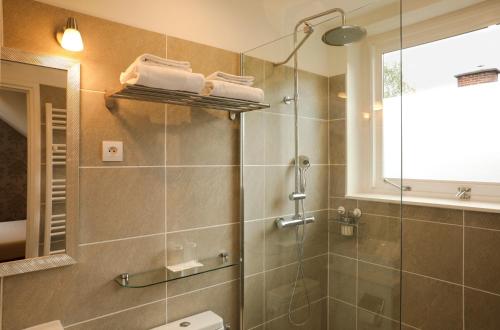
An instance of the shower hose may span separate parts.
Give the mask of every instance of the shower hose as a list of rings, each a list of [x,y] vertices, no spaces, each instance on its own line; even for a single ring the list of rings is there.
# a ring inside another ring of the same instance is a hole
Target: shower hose
[[[298,263],[297,268],[296,275],[294,283],[291,297],[289,302],[288,311],[288,318],[290,323],[295,326],[302,326],[306,324],[309,320],[311,315],[311,305],[308,291],[305,280],[303,263],[304,253],[304,244],[306,235],[305,210],[304,202],[303,198],[300,202],[301,211],[302,211],[301,215],[303,223],[302,224],[302,233],[300,234],[299,224],[296,226],[295,231],[296,247]],[[292,309],[295,296],[299,282],[302,282],[303,287],[305,296],[307,303],[307,316],[304,321],[298,322],[293,319],[293,313]],[[302,190],[305,191],[306,182],[305,177],[305,173],[302,173],[304,178]]]

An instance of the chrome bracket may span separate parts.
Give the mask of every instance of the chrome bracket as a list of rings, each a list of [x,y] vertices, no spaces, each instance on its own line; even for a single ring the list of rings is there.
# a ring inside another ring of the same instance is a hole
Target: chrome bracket
[[[292,201],[302,200],[306,198],[306,194],[304,193],[299,193],[293,192],[289,195],[289,199]]]
[[[128,284],[129,278],[129,273],[122,273],[121,275],[120,273],[120,277],[122,284],[122,286],[126,286]]]
[[[116,109],[116,99],[113,98],[107,95],[107,93],[105,93],[104,96],[105,105],[107,109],[111,111]]]
[[[236,120],[236,113],[234,112],[229,111],[229,119],[233,121]]]
[[[288,105],[292,103],[292,101],[296,100],[295,99],[294,97],[289,96],[285,96],[282,100],[283,103]]]
[[[457,190],[456,197],[457,197],[461,200],[470,200],[471,198],[471,188],[469,187],[458,187]]]

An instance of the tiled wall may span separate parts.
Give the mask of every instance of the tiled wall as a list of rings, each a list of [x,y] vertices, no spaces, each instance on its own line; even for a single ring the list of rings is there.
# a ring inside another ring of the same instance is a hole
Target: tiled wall
[[[229,121],[226,113],[200,109],[193,109],[133,101],[119,101],[117,110],[110,112],[104,107],[104,91],[117,86],[119,74],[140,54],[149,53],[164,57],[192,61],[193,71],[208,74],[216,70],[239,73],[239,58],[238,54],[151,32],[27,0],[3,0],[4,46],[42,54],[61,55],[78,59],[81,64],[80,217],[78,264],[68,267],[3,278],[0,287],[2,330],[18,329],[58,318],[70,329],[147,329],[209,308],[219,314],[236,329],[239,322],[239,270],[235,267],[183,280],[141,289],[123,289],[113,282],[114,277],[123,272],[135,273],[165,266],[166,246],[191,241],[198,242],[199,258],[214,256],[222,250],[237,256],[239,244],[239,121]],[[66,52],[56,42],[54,34],[70,15],[76,17],[84,39],[85,51],[77,54]],[[124,161],[120,163],[101,163],[100,158],[101,140],[122,140],[124,144]]]
[[[293,70],[285,66],[276,67],[271,63],[248,56],[244,56],[244,73],[257,76],[257,85],[266,90],[266,100],[272,104],[270,109],[245,114],[244,140],[245,230],[245,288],[244,311],[245,329],[290,329],[287,313],[297,266],[297,260],[294,229],[278,230],[275,224],[276,217],[294,214],[294,204],[287,197],[294,189],[294,173],[292,163],[294,157],[293,106],[282,103],[283,96],[293,96]],[[306,72],[300,71],[300,153],[309,156],[312,165],[307,174],[307,197],[305,205],[307,212],[315,216],[317,221],[313,224],[307,225],[304,267],[312,304],[310,320],[303,326],[296,329],[318,330],[327,328],[327,277],[328,239],[327,235],[328,179],[328,78]],[[303,290],[299,287],[293,306],[295,321],[303,321],[307,316]]]
[[[500,328],[500,287],[498,279],[500,268],[498,252],[500,245],[500,215],[451,209],[413,206],[362,201],[345,200],[345,99],[338,97],[339,92],[345,92],[345,75],[330,77],[330,165],[330,210],[332,217],[336,216],[336,208],[341,205],[349,209],[359,207],[363,213],[358,229],[352,238],[340,236],[338,224],[330,223],[329,233],[330,259],[329,297],[330,303],[330,329],[399,329],[398,322],[401,318],[405,328],[491,330]],[[384,310],[376,310],[377,299],[384,300]]]

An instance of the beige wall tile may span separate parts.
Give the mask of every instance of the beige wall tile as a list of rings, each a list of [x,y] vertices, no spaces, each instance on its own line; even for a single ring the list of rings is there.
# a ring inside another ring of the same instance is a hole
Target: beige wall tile
[[[500,294],[500,283],[498,280],[498,275],[500,271],[500,264],[498,261],[498,252],[500,249],[500,231],[495,231],[469,228],[465,228],[464,259],[465,285],[495,293]]]
[[[310,317],[304,325],[298,326],[291,326],[287,315],[284,315],[265,324],[265,330],[281,330],[286,329],[309,330],[322,330],[327,328],[327,324],[328,312],[327,306],[326,299],[323,299],[317,302],[316,302],[311,305],[311,312]],[[294,311],[293,316],[293,321],[300,323],[304,321],[308,318],[308,311],[305,307],[298,310]]]
[[[438,330],[445,329],[462,329],[462,287],[455,285],[407,273],[403,273],[402,298],[402,321],[407,324],[422,329],[434,329]]]
[[[172,297],[167,299],[168,322],[170,322],[205,311],[210,310],[222,317],[225,323],[229,323],[232,328],[238,328],[239,322],[239,304],[238,300],[239,294],[239,282],[236,280],[227,283],[182,295]]]
[[[271,112],[283,114],[293,114],[294,108],[293,103],[286,104],[282,101],[285,96],[293,97],[294,92],[293,85],[293,69],[287,66],[282,65],[280,66],[274,66],[273,63],[266,62],[265,71],[265,87],[266,101],[272,106],[268,109],[266,109],[267,112]]]
[[[239,257],[239,223],[213,227],[176,232],[167,234],[167,264],[171,265],[175,263],[175,261],[170,259],[173,248],[180,245],[185,247],[189,242],[193,242],[197,244],[196,253],[199,260],[217,257],[222,251],[229,253],[229,256],[237,260]]]
[[[288,197],[291,192],[294,191],[294,170],[292,166],[267,166],[265,170],[266,182],[265,193],[265,216],[266,218],[288,214],[294,213],[294,204],[290,201]]]
[[[362,211],[362,212],[366,214],[379,215],[397,217],[401,216],[401,203],[387,203],[377,202],[365,201],[359,200],[359,207]]]
[[[500,230],[500,214],[496,213],[475,212],[469,211],[465,211],[464,218],[466,226],[470,226],[475,227],[493,229]]]
[[[70,327],[71,330],[95,330],[118,329],[123,330],[148,329],[162,325],[166,323],[166,300],[160,301],[133,309],[128,310],[93,320]]]
[[[347,199],[340,197],[332,197],[334,198],[330,198],[330,204],[329,206],[331,210],[330,218],[333,219],[338,217],[337,209],[341,206],[345,208],[347,210],[354,210],[357,206],[358,208],[358,201],[356,200],[351,199]]]
[[[264,117],[265,125],[266,129],[265,134],[266,138],[265,149],[265,160],[267,165],[284,165],[293,164],[294,154],[294,120],[292,116],[285,116],[267,113]]]
[[[243,55],[243,75],[247,75],[252,76],[255,78],[253,86],[254,87],[265,89],[265,67],[268,62],[253,56]]]
[[[401,258],[400,254],[401,234],[400,229],[401,223],[399,219],[364,214],[359,221],[358,251],[359,255],[359,259],[391,267],[399,268]]]
[[[403,205],[403,218],[418,220],[422,220],[439,222],[462,225],[463,223],[463,211],[461,210],[440,208],[419,206],[409,205]]]
[[[80,170],[80,224],[79,228],[80,242],[85,243],[165,232],[165,168],[89,168]]]
[[[135,290],[121,288],[113,279],[122,272],[136,273],[162,267],[165,261],[164,251],[165,237],[161,235],[130,240],[126,240],[80,247],[78,264],[71,266],[5,278],[4,286],[4,302],[9,302],[3,305],[3,330],[20,329],[56,319],[60,319],[64,325],[75,323],[106,314],[165,298],[165,286],[161,285]]]
[[[97,90],[102,91],[119,86],[119,74],[138,56],[144,53],[150,53],[160,56],[165,56],[166,44],[166,39],[165,35],[140,29],[71,11],[28,0],[19,1],[15,0],[5,0],[3,4],[4,22],[4,46],[23,50],[40,54],[55,55],[73,58],[81,62],[81,85],[83,89]],[[55,39],[55,31],[64,25],[69,16],[77,18],[79,29],[82,35],[85,49],[80,53],[69,52],[61,48]]]
[[[245,166],[243,169],[244,204],[244,221],[259,219],[263,219],[265,216],[265,207],[266,203],[265,194],[265,175],[266,169],[262,166]]]
[[[167,39],[167,54],[170,59],[186,61],[191,62],[193,72],[201,73],[207,76],[216,71],[222,71],[233,74],[240,74],[240,57],[238,53],[233,52],[209,46],[186,40],[168,36]]]
[[[358,226],[353,229],[353,236],[345,236],[341,235],[341,224],[331,221],[329,224],[329,239],[330,243],[329,246],[330,252],[344,256],[353,258],[357,258],[357,244]]]
[[[227,112],[224,111],[168,105],[167,116],[167,165],[239,165],[239,121],[235,121],[229,120]]]
[[[338,329],[347,330],[356,330],[356,308],[330,298],[329,307],[330,307],[329,312],[330,321],[329,322],[329,329],[332,330],[340,330]]]
[[[305,201],[305,210],[324,210],[328,208],[328,176],[329,166],[325,165],[312,165],[309,169],[306,174],[307,177],[306,190],[307,197]]]
[[[463,228],[458,226],[453,226],[408,220],[403,220],[403,230],[402,244],[403,250],[402,261],[404,270],[445,280],[462,284],[463,244],[462,240],[463,234]]]
[[[330,102],[330,119],[338,119],[345,118],[346,104],[346,99],[339,97],[339,93],[346,93],[345,78],[345,74],[334,76],[329,78]]]
[[[331,165],[330,168],[330,186],[329,191],[330,197],[345,197],[346,173],[346,167],[342,165]]]
[[[334,121],[330,121],[329,123],[330,155],[329,160],[330,164],[346,164],[346,127],[345,129],[346,121],[344,120],[336,120]]]
[[[244,302],[243,318],[244,329],[248,329],[256,326],[260,324],[264,323],[265,308],[264,301],[264,274],[262,273],[257,275],[245,278],[244,297],[245,301]]]
[[[294,228],[282,229],[278,229],[275,223],[275,218],[265,220],[265,269],[267,270],[292,263],[297,261],[296,238],[296,232]],[[316,218],[315,222],[307,225],[304,247],[304,257],[307,258],[327,253],[328,251],[327,211],[309,213]]]
[[[320,75],[300,70],[299,73],[299,112],[301,116],[324,119],[328,119],[328,78]]]
[[[161,165],[165,165],[165,153],[164,149],[165,137],[164,127],[165,117],[164,105],[153,103],[122,100],[118,100],[118,109],[111,112],[105,106],[102,92],[81,91],[81,104],[80,163],[83,166]],[[124,157],[124,162],[102,162],[102,140],[123,141]]]
[[[330,289],[330,296],[345,302],[352,304],[356,304],[357,266],[357,261],[353,259],[343,257],[335,255],[330,255],[330,271],[329,275]]]
[[[239,220],[239,171],[238,167],[169,167],[167,171],[167,232],[193,228],[240,221]]]
[[[239,266],[233,266],[218,270],[187,277],[169,282],[167,284],[167,296],[172,297],[188,293],[197,290],[234,280],[239,279]]]
[[[244,225],[244,264],[245,266],[244,270],[246,276],[260,272],[264,271],[264,262],[265,232],[265,228],[266,220],[258,220],[260,221],[245,222]]]
[[[370,311],[374,313],[383,315],[391,319],[396,320],[400,320],[400,272],[395,270],[359,261],[358,266],[358,291],[357,303],[360,308]]]
[[[265,278],[266,298],[266,320],[270,320],[287,313],[291,296],[297,268],[297,264],[293,264],[266,272]],[[315,301],[327,295],[327,266],[328,260],[326,255],[309,259],[304,261],[304,270],[306,285],[308,290],[310,301]],[[304,291],[301,286],[297,290],[292,307],[294,309],[305,305],[306,301]]]
[[[407,330],[404,326],[400,328],[400,323],[396,320],[392,320],[362,309],[358,309],[357,319],[358,329],[363,330]]]
[[[312,164],[328,164],[328,122],[324,121],[301,118],[299,121],[299,153],[308,156]]]
[[[498,295],[494,295],[467,288],[465,288],[465,309],[464,313],[465,321],[465,329],[469,330],[476,329],[500,329],[500,298]]]
[[[244,165],[261,165],[265,164],[266,148],[266,118],[268,117],[263,111],[251,111],[243,114],[244,118],[244,136],[243,140],[244,156]]]

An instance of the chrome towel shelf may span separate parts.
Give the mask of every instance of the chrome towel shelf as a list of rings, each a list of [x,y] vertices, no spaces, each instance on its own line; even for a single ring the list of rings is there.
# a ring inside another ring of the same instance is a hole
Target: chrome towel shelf
[[[269,108],[269,104],[260,103],[214,96],[204,96],[193,93],[181,91],[167,90],[136,85],[129,85],[125,84],[118,90],[111,92],[106,92],[105,97],[105,102],[106,106],[110,111],[116,107],[115,99],[128,99],[170,104],[214,109],[226,111],[230,112],[232,120],[237,113],[245,112],[262,109]]]

